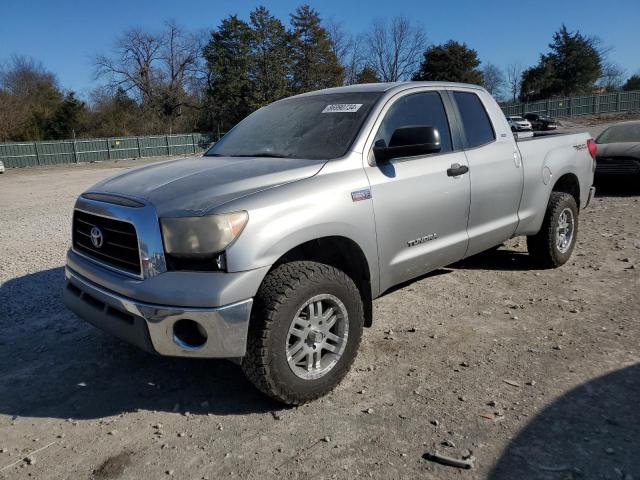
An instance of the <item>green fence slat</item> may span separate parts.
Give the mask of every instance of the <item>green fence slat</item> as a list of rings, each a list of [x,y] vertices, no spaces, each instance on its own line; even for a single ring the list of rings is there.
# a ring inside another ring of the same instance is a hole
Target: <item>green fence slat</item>
[[[567,117],[603,113],[622,112],[627,111],[640,110],[640,91],[632,91],[628,92],[611,92],[582,96],[556,98],[528,103],[510,104],[500,104],[505,115],[520,115],[524,113],[547,113],[553,117]]]
[[[102,161],[112,159],[128,159],[145,157],[166,156],[192,155],[202,152],[210,147],[214,141],[214,133],[187,133],[189,134],[155,135],[135,137],[119,137],[80,139],[52,141],[0,143],[0,159],[4,164],[8,168],[75,163],[76,159],[80,163]]]

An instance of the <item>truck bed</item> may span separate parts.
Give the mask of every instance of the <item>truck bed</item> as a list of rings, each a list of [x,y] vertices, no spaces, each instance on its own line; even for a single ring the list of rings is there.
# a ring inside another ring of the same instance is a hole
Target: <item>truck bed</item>
[[[554,137],[570,135],[574,135],[576,132],[552,131],[547,132],[533,132],[533,135],[529,136],[521,137],[515,134],[514,135],[515,140],[519,143],[536,140],[549,137]]]

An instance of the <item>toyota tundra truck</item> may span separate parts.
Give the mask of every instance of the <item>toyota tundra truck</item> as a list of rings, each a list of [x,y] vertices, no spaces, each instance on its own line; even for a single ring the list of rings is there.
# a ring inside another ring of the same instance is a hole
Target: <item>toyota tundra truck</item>
[[[72,244],[67,256],[64,302],[80,318],[146,351],[164,356],[233,359],[257,388],[285,404],[299,405],[326,394],[344,378],[356,358],[364,327],[372,326],[372,301],[396,285],[494,247],[515,236],[526,236],[529,255],[539,267],[559,267],[569,260],[576,243],[579,215],[594,195],[593,180],[596,146],[588,134],[559,134],[516,141],[498,104],[482,87],[433,81],[358,85],[311,92],[278,101],[253,112],[200,157],[171,160],[144,166],[104,180],[79,196],[73,212]]]

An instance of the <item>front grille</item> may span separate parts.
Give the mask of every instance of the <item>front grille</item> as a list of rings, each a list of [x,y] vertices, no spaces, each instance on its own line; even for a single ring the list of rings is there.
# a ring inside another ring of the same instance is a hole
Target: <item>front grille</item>
[[[97,261],[140,276],[140,258],[136,231],[134,226],[127,222],[99,216],[76,210],[73,219],[72,241],[75,250],[96,260]],[[97,246],[93,243],[91,233],[95,226],[101,234],[101,245]]]
[[[625,174],[627,175],[640,174],[640,160],[627,157],[603,157],[605,158],[598,157],[596,164],[596,173],[605,174]]]

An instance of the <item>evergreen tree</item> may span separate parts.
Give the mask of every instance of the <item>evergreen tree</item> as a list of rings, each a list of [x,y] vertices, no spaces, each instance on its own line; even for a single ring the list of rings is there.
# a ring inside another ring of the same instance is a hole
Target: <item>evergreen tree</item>
[[[413,80],[428,81],[445,81],[469,83],[479,85],[483,83],[483,76],[482,71],[478,68],[481,62],[478,58],[477,52],[469,47],[464,43],[461,44],[455,41],[451,40],[446,43],[441,45],[434,45],[428,48],[424,53],[424,58],[419,69],[413,76]]]
[[[65,95],[63,100],[57,107],[55,112],[47,123],[45,134],[45,138],[50,139],[66,139],[70,138],[75,134],[82,134],[81,129],[87,113],[87,108],[85,103],[76,99],[74,92],[70,92]]]
[[[281,21],[272,15],[265,6],[260,6],[250,13],[250,25],[252,29],[250,79],[253,84],[254,91],[253,106],[257,108],[287,96],[289,83],[289,35]]]
[[[603,59],[604,55],[600,48],[600,41],[594,37],[588,37],[577,31],[573,33],[569,31],[564,24],[553,36],[553,42],[549,44],[550,52],[541,56],[538,65],[529,69],[523,73],[521,100],[533,100],[552,97],[591,93],[602,74]]]
[[[533,67],[527,69],[522,73],[522,77],[520,93],[520,101],[533,101],[546,98],[552,96],[555,73],[553,64],[545,61]]]
[[[90,117],[90,125],[91,135],[100,137],[111,136],[123,136],[139,134],[146,134],[150,132],[148,123],[142,114],[142,110],[136,101],[130,97],[122,88],[118,88],[115,93],[108,89],[99,87],[91,93],[92,114]]]
[[[219,130],[223,133],[232,127],[251,112],[254,101],[254,94],[253,85],[250,78],[251,66],[251,49],[252,31],[247,23],[233,15],[223,20],[218,30],[212,32],[210,40],[203,52],[207,66],[207,90],[208,104],[206,110],[209,117],[207,122],[210,129]]]
[[[622,90],[627,91],[640,90],[640,74],[636,74],[629,77],[629,78],[625,83],[622,88]]]
[[[365,66],[357,73],[355,81],[356,84],[372,83],[376,83],[380,82],[376,72],[373,68],[369,66]]]
[[[553,94],[568,95],[584,93],[590,93],[602,72],[602,61],[597,39],[584,36],[578,30],[574,33],[569,32],[566,26],[562,25],[558,32],[554,34],[553,41],[549,46],[551,51],[544,59],[553,65],[554,71]]]
[[[326,29],[322,27],[319,13],[307,5],[302,5],[291,16],[292,33],[291,52],[292,67],[291,88],[294,93],[300,93],[313,90],[338,86],[343,83],[344,71],[332,49],[332,45]]]

